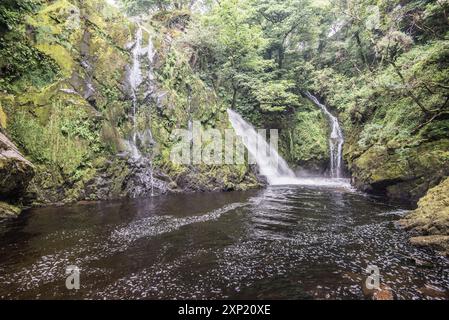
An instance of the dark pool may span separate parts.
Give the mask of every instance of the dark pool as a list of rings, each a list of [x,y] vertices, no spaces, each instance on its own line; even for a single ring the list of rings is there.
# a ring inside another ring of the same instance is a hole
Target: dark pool
[[[296,187],[272,187],[268,189],[246,192],[170,195],[141,200],[84,204],[28,210],[17,220],[0,222],[0,299],[11,299],[223,299],[369,299],[369,292],[363,289],[368,274],[366,268],[370,265],[379,267],[381,287],[389,287],[397,299],[449,299],[449,264],[447,260],[408,245],[406,234],[395,227],[394,222],[406,213],[404,208],[343,189]],[[74,265],[80,268],[80,290],[67,290],[66,285],[66,267]]]

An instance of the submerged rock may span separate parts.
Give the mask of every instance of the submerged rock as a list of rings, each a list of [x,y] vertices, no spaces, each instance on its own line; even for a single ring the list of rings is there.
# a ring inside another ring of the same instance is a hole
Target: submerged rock
[[[449,178],[447,178],[436,187],[430,189],[426,196],[421,199],[418,204],[418,209],[416,210],[400,222],[401,226],[417,235],[410,240],[413,245],[431,247],[449,256]]]
[[[385,286],[381,286],[381,288],[380,289],[375,291],[373,295],[373,300],[394,300],[394,295],[391,289]]]

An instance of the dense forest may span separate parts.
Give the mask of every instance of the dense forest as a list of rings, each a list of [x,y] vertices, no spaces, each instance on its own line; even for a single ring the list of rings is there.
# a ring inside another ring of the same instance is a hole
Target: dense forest
[[[175,142],[171,133],[178,128],[188,128],[194,120],[205,128],[230,128],[226,112],[228,108],[235,110],[256,127],[278,129],[280,133],[280,153],[296,171],[325,176],[329,171],[329,124],[324,114],[306,95],[310,92],[331,109],[340,121],[346,140],[343,154],[347,175],[358,190],[416,204],[431,189],[418,211],[403,223],[410,228],[417,228],[421,234],[434,236],[432,244],[448,243],[449,105],[449,0],[281,0],[222,0],[212,1],[125,0],[108,2],[89,0],[3,0],[0,5],[0,198],[0,213],[16,215],[22,207],[89,200],[105,200],[174,192],[246,190],[264,185],[255,167],[248,165],[213,166],[202,164],[181,166],[170,162],[170,150]],[[141,157],[129,157],[130,144]]]

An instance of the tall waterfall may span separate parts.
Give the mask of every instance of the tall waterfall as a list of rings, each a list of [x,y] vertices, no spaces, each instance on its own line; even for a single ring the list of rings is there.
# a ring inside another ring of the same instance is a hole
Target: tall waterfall
[[[147,86],[145,93],[145,101],[150,101],[150,99],[155,93],[155,80],[153,66],[154,64],[155,52],[152,40],[150,35],[148,41],[148,47],[143,47],[143,31],[149,32],[140,25],[136,31],[135,40],[132,45],[132,63],[129,71],[128,82],[131,90],[132,104],[132,110],[131,114],[133,129],[130,139],[124,142],[133,159],[138,159],[142,157],[141,153],[138,146],[138,140],[146,144],[150,144],[154,143],[152,133],[150,129],[140,132],[137,127],[137,114],[140,108],[138,96],[140,87],[145,82]],[[145,76],[142,72],[142,64],[143,58],[147,60],[148,68],[148,72]],[[148,103],[148,116],[151,117],[151,103]]]
[[[315,104],[322,109],[322,110],[328,118],[332,128],[332,130],[329,141],[330,147],[330,160],[331,178],[342,178],[342,151],[344,142],[344,138],[343,133],[337,118],[330,113],[326,107],[326,106],[320,103],[317,98],[308,92],[304,94]]]
[[[155,143],[151,129],[151,119],[153,100],[158,104],[161,96],[157,96],[157,89],[154,71],[154,65],[156,53],[151,37],[151,33],[136,21],[138,26],[134,41],[128,46],[131,49],[132,63],[129,69],[128,78],[128,82],[132,99],[132,103],[131,118],[133,127],[130,138],[124,141],[127,151],[130,156],[130,161],[135,169],[135,173],[132,179],[134,186],[131,194],[135,195],[148,194],[152,196],[155,194],[155,187],[160,190],[164,190],[164,183],[158,180],[154,177],[153,158],[153,147]],[[143,46],[144,38],[144,31],[149,35],[147,47]],[[145,119],[146,123],[143,130],[138,124],[138,116],[141,124],[140,119]],[[147,109],[142,109],[145,105]]]
[[[271,145],[254,129],[252,125],[245,121],[239,114],[232,110],[228,109],[229,119],[237,135],[241,137],[244,145],[248,150],[249,154],[255,159],[261,174],[267,177],[269,185],[305,185],[316,186],[337,187],[350,188],[348,181],[341,179],[310,178],[298,177],[290,168],[287,163]]]

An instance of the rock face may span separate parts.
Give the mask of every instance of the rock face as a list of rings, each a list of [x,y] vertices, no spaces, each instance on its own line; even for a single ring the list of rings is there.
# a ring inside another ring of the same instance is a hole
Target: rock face
[[[411,237],[411,243],[418,246],[431,247],[449,256],[449,178],[447,178],[436,187],[430,189],[426,196],[420,200],[418,209],[401,221],[401,224],[405,229],[410,230],[415,237]]]
[[[32,164],[22,156],[15,146],[5,135],[0,132],[0,200],[15,202],[19,200],[24,194],[30,181],[34,175],[34,168]],[[0,206],[0,217],[6,215],[8,216],[17,214],[21,211],[16,208],[1,201]]]

